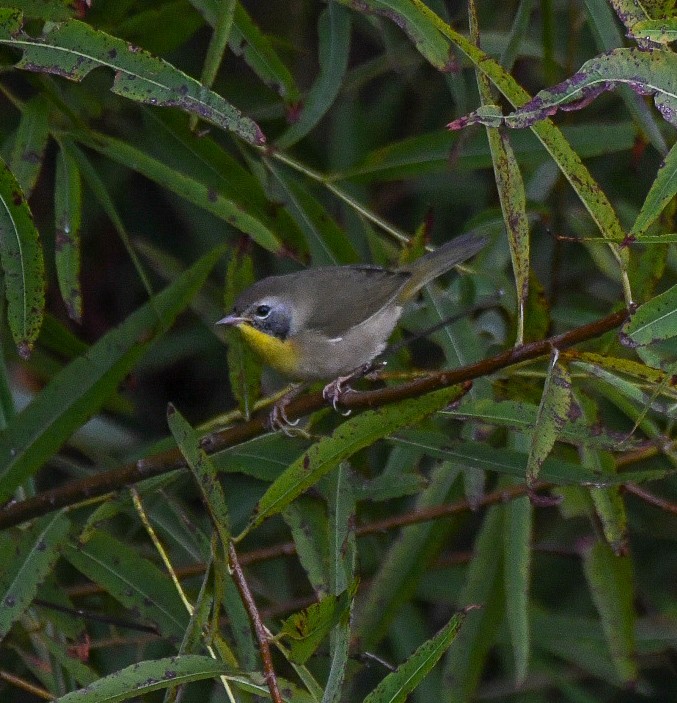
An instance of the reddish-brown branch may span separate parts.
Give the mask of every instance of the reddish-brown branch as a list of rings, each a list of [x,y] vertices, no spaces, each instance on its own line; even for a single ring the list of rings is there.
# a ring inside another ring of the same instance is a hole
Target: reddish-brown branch
[[[677,504],[671,502],[659,497],[632,483],[628,483],[623,486],[625,491],[634,495],[646,502],[650,504],[674,515],[677,515]]]
[[[491,374],[504,368],[549,354],[552,348],[565,349],[579,343],[599,336],[620,326],[627,317],[627,311],[621,310],[594,322],[546,339],[511,348],[497,355],[468,366],[452,370],[435,372],[408,383],[371,391],[347,393],[340,398],[341,406],[348,409],[370,408],[422,395],[429,392]],[[24,501],[7,505],[0,512],[0,530],[64,507],[123,488],[143,480],[185,467],[184,460],[178,449],[172,449],[113,470],[99,473],[44,492]],[[253,438],[267,431],[265,417],[256,417],[251,420],[210,435],[203,442],[203,447],[209,453],[220,451]],[[290,421],[309,414],[327,405],[321,392],[305,394],[293,401],[285,409]]]
[[[234,546],[231,541],[228,546],[228,558],[233,577],[243,603],[253,627],[259,644],[259,648],[264,670],[264,676],[270,692],[273,703],[283,703],[272,661],[267,630],[264,626],[255,602],[247,583]]]

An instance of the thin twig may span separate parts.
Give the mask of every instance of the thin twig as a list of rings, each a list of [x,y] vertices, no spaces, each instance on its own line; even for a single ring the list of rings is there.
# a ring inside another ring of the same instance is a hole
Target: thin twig
[[[269,637],[268,632],[262,621],[252,594],[248,586],[232,540],[228,546],[229,565],[235,582],[259,643],[259,648],[264,670],[264,676],[270,692],[273,703],[284,703],[278,687],[277,680],[273,665],[269,644]]]
[[[0,669],[0,679],[22,690],[45,700],[52,701],[54,700],[54,696],[48,691],[25,680],[9,672]]]
[[[549,354],[554,347],[561,350],[594,338],[619,327],[627,318],[627,310],[621,310],[591,323],[549,338],[515,347],[471,365],[451,370],[432,372],[411,382],[369,391],[344,393],[339,399],[341,406],[347,409],[372,408],[414,397],[446,387],[489,375],[511,366]],[[43,492],[27,500],[9,504],[0,511],[0,530],[67,506],[72,506],[83,500],[103,495],[149,478],[185,468],[185,462],[179,450],[174,448],[113,470],[98,473]],[[215,453],[254,438],[268,431],[266,416],[260,416],[203,438],[202,446],[208,454]],[[288,419],[292,421],[327,406],[321,392],[307,393],[292,402],[285,408]]]
[[[674,515],[677,515],[677,504],[671,502],[659,497],[632,483],[628,483],[624,485],[624,490],[636,496],[650,504]]]

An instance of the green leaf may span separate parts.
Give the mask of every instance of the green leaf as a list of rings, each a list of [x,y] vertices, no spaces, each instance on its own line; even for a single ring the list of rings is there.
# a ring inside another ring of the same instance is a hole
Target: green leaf
[[[167,410],[167,422],[176,442],[194,477],[213,523],[220,537],[225,554],[230,543],[229,532],[230,520],[224,493],[215,469],[210,459],[200,445],[198,434],[171,403]]]
[[[53,515],[49,515],[34,523],[31,528],[22,534],[18,543],[12,551],[8,561],[4,559],[1,585],[3,592],[0,596],[0,642],[8,634],[13,624],[31,604],[36,594],[39,585],[51,571],[55,564],[68,535],[70,523],[62,510]]]
[[[399,666],[397,670],[387,675],[371,693],[364,699],[364,703],[403,703],[407,700],[407,696],[416,688],[435,665],[455,640],[465,617],[465,613],[456,613],[445,627],[432,638],[419,646],[406,662]]]
[[[253,411],[254,405],[260,394],[261,363],[256,355],[251,352],[241,334],[234,328],[228,326],[224,331],[227,342],[227,358],[230,387],[233,394],[244,417],[248,420]],[[233,307],[236,296],[244,290],[254,282],[254,269],[252,257],[245,252],[234,250],[229,261],[226,276],[226,286],[224,300],[224,309],[229,312]]]
[[[568,370],[558,361],[559,353],[554,349],[551,359],[534,428],[526,471],[526,481],[529,486],[533,486],[537,479],[544,461],[550,453],[563,428],[567,422],[572,399],[571,388],[571,380]]]
[[[638,673],[637,664],[634,658],[635,648],[634,630],[635,616],[633,601],[634,593],[631,562],[629,556],[615,556],[608,545],[602,542],[595,542],[583,551],[583,565],[592,596],[600,616],[605,636],[620,680],[626,683],[636,681]]]
[[[148,349],[152,341],[165,332],[177,316],[190,302],[223,252],[221,247],[203,257],[170,286],[127,318],[120,326],[105,335],[83,355],[67,365],[27,407],[14,417],[0,437],[0,500],[5,500],[11,496],[14,489],[39,470],[47,459],[57,451],[70,435],[97,411]]]
[[[479,604],[480,610],[468,614],[467,620],[459,636],[449,649],[445,662],[444,678],[448,691],[447,700],[451,703],[460,703],[471,699],[476,689],[489,652],[496,639],[504,617],[502,566],[503,550],[495,548],[501,542],[504,526],[501,506],[493,506],[486,514],[473,546],[473,556],[467,571],[466,580],[458,600],[458,606],[465,607]]]
[[[326,113],[334,102],[342,85],[348,61],[351,32],[351,14],[335,2],[330,2],[328,7],[321,13],[318,26],[320,73],[304,100],[298,119],[277,140],[277,146],[282,149],[289,148],[309,133]]]
[[[230,667],[207,656],[193,655],[182,656],[138,662],[99,680],[80,690],[74,691],[56,699],[55,703],[114,703],[142,696],[150,692],[206,679],[215,678],[230,671]]]
[[[82,208],[82,195],[80,174],[76,163],[68,152],[60,149],[57,159],[55,185],[55,256],[58,282],[62,297],[70,318],[80,323],[82,318],[82,297],[80,281],[80,232]]]
[[[2,5],[19,9],[28,17],[56,21],[68,19],[78,12],[83,12],[72,0],[50,0],[46,2],[45,0],[6,0]]]
[[[623,326],[621,340],[629,346],[645,346],[658,341],[671,339],[677,335],[677,284],[637,308]]]
[[[659,19],[645,19],[635,23],[629,28],[629,35],[637,39],[641,39],[664,45],[672,42],[677,41],[677,17],[667,17]]]
[[[418,50],[435,68],[444,73],[452,72],[456,68],[457,63],[446,41],[437,28],[433,25],[407,0],[338,0],[344,4],[362,13],[379,15],[394,21],[407,34]]]
[[[450,442],[446,434],[417,430],[406,430],[397,437],[391,437],[388,441],[399,445],[415,447],[425,451],[429,456],[446,460],[481,471],[492,471],[524,479],[528,456],[524,453],[502,447],[500,452],[488,445],[474,442]],[[539,476],[542,480],[561,485],[574,484],[601,487],[617,485],[630,481],[639,482],[656,480],[677,473],[677,469],[673,468],[650,469],[638,471],[630,471],[615,475],[597,472],[578,464],[551,456],[546,459],[541,468]]]
[[[99,133],[73,133],[73,138],[124,166],[132,168],[146,177],[225,221],[230,225],[248,235],[261,246],[273,252],[280,251],[281,245],[276,235],[256,217],[250,214],[244,206],[211,187],[173,169],[144,152],[124,142]]]
[[[5,163],[0,158],[0,261],[4,274],[5,294],[7,301],[7,316],[13,339],[22,357],[28,358],[39,333],[44,313],[45,299],[45,284],[44,261],[38,233],[25,197],[15,177]]]
[[[295,105],[300,99],[300,93],[292,75],[275,51],[270,41],[253,22],[240,1],[235,8],[234,22],[229,41],[230,47],[234,54],[241,56],[263,82],[278,93],[288,104]]]
[[[343,423],[332,435],[317,442],[275,480],[259,501],[254,515],[249,524],[238,540],[269,517],[282,511],[287,505],[313,485],[323,476],[362,448],[369,446],[398,429],[415,423],[453,402],[461,392],[459,388],[453,387],[440,390],[421,397],[366,412]]]
[[[189,621],[189,615],[171,579],[151,562],[143,557],[134,549],[101,530],[93,529],[85,544],[71,545],[64,551],[65,558],[78,570],[109,593],[125,607],[136,612],[145,623],[153,625],[165,636],[181,641]]]
[[[649,52],[634,48],[618,48],[585,62],[575,75],[554,87],[540,91],[534,98],[509,115],[504,116],[495,108],[482,108],[451,123],[450,128],[455,129],[478,123],[495,127],[504,125],[513,128],[528,127],[552,115],[560,109],[569,111],[583,108],[602,93],[612,89],[618,84],[626,84],[640,93],[653,95],[657,107],[668,122],[677,126],[677,55],[670,51],[655,48]]]
[[[265,142],[265,137],[257,125],[219,95],[205,88],[192,78],[165,61],[131,45],[120,39],[96,30],[78,20],[67,20],[61,23],[47,25],[41,36],[33,37],[23,31],[23,15],[19,10],[0,9],[0,44],[22,50],[24,54],[15,67],[32,71],[50,73],[79,82],[94,68],[105,66],[113,69],[115,73],[112,91],[137,102],[159,106],[177,107],[219,127],[229,130],[251,144],[260,145]]]
[[[329,594],[307,608],[288,617],[282,623],[279,634],[289,638],[291,646],[290,650],[291,660],[299,664],[305,663],[316,650],[321,643],[339,621],[348,617],[356,586],[338,595]]]
[[[631,236],[635,236],[640,241],[644,241],[644,236],[649,228],[659,217],[667,205],[677,193],[677,142],[672,147],[663,161],[652,184],[639,213],[631,229]]]
[[[506,617],[509,627],[515,664],[515,678],[517,687],[523,683],[527,674],[530,649],[529,604],[529,592],[531,565],[531,550],[533,510],[529,497],[525,496],[511,501],[505,506],[504,514],[505,526],[503,546],[505,555],[503,559],[506,603]]]
[[[24,192],[26,199],[30,198],[43,165],[44,155],[49,135],[48,122],[49,104],[44,96],[38,95],[30,100],[25,104],[15,139],[9,166]]]

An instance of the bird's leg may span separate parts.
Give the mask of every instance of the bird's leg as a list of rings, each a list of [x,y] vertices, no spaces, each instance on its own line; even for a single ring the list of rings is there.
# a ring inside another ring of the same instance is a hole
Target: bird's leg
[[[347,375],[340,376],[325,386],[322,392],[323,397],[326,401],[330,402],[335,411],[340,412],[337,406],[341,395],[346,393],[354,391],[350,386],[350,382],[366,376],[382,366],[387,362],[372,362],[369,363],[355,369]],[[351,410],[340,413],[345,416],[350,415]]]
[[[268,425],[273,432],[279,430],[289,437],[294,433],[294,429],[300,420],[298,418],[294,421],[289,420],[286,413],[286,408],[293,399],[299,395],[304,388],[306,384],[301,383],[292,385],[289,391],[276,401],[268,417]]]

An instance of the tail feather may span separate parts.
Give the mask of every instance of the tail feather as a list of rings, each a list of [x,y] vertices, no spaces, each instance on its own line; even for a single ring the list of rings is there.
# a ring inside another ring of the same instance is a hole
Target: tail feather
[[[413,274],[400,293],[399,298],[403,302],[414,296],[421,288],[456,265],[470,258],[480,251],[488,243],[488,237],[472,233],[466,233],[446,243],[432,252],[426,254],[405,268]]]

